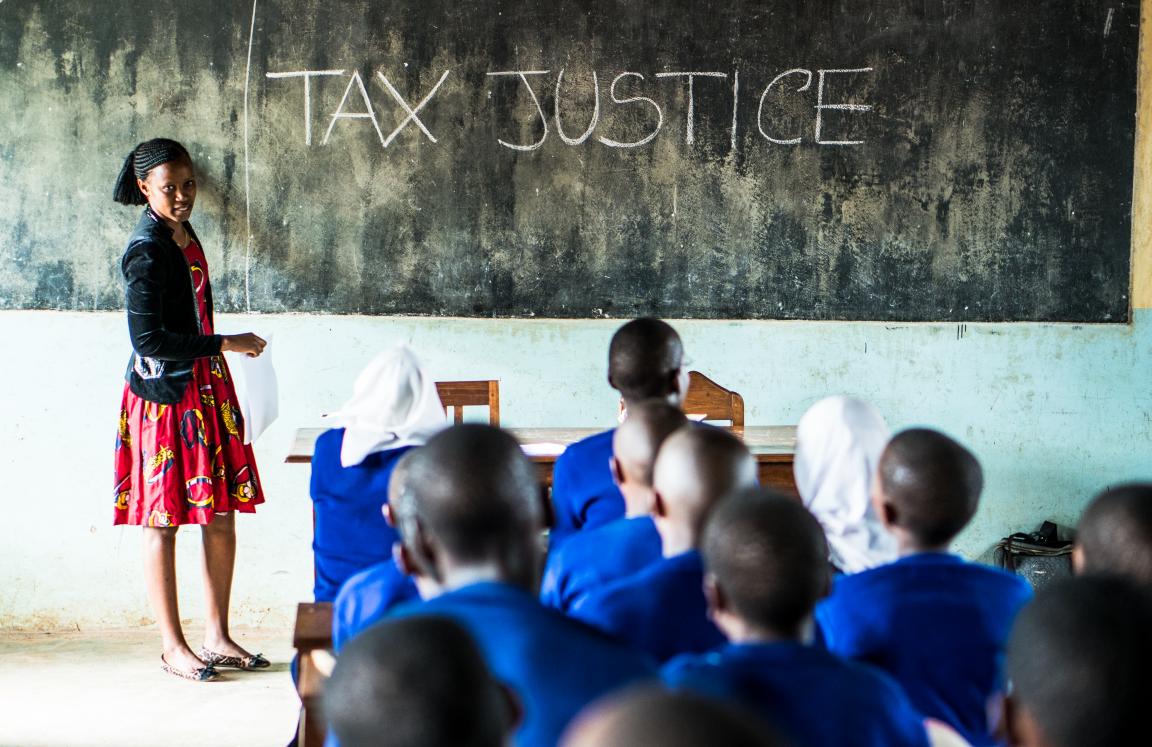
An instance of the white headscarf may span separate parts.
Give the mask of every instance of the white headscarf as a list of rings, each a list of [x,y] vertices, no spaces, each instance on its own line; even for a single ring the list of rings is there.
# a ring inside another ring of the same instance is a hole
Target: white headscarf
[[[344,468],[360,464],[369,454],[405,446],[422,444],[447,425],[444,410],[433,381],[422,369],[416,355],[405,345],[401,344],[376,356],[357,377],[352,398],[337,411],[326,415],[336,427],[346,428],[341,451],[341,462]]]
[[[872,508],[871,487],[881,454],[891,433],[876,407],[862,401],[844,396],[834,396],[819,401],[807,411],[798,424],[794,471],[797,488],[804,503],[823,526],[830,546],[832,562],[845,573],[854,573],[895,560],[898,554],[895,540],[885,529]]]

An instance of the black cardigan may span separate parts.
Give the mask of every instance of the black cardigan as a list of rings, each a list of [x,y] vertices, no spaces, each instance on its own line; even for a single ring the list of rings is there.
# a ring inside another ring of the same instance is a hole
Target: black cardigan
[[[149,401],[171,405],[179,401],[192,377],[194,359],[220,354],[222,336],[202,334],[192,277],[182,250],[172,238],[173,230],[146,207],[121,259],[129,332],[133,348],[126,375],[131,391]],[[205,289],[208,316],[212,318],[212,298],[210,284]],[[195,240],[195,234],[187,222],[183,226]]]

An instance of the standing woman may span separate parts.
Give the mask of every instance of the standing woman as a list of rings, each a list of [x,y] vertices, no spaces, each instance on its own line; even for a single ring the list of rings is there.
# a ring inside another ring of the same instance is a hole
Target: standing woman
[[[181,144],[164,138],[140,143],[128,156],[114,188],[113,200],[124,205],[146,205],[122,258],[128,325],[133,351],[126,375],[115,457],[115,524],[143,525],[147,589],[162,634],[162,669],[195,682],[218,679],[216,667],[265,668],[269,661],[240,647],[229,635],[228,613],[235,554],[235,511],[251,513],[264,501],[252,449],[243,443],[241,416],[223,350],[258,356],[266,343],[254,334],[214,335],[212,297],[204,252],[188,221],[195,201],[197,185],[190,156]],[[202,526],[207,616],[204,645],[197,654],[189,647],[180,625],[175,572],[175,535],[181,525]]]

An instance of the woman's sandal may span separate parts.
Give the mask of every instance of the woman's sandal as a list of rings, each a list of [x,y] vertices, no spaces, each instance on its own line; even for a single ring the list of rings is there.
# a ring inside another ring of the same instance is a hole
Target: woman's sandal
[[[235,668],[248,671],[267,668],[270,666],[270,662],[260,653],[250,655],[244,657],[225,655],[203,648],[199,651],[199,655],[210,667],[217,666]]]
[[[161,654],[161,660],[162,664],[161,668],[165,672],[184,679],[197,682],[211,682],[221,679],[221,675],[210,662],[206,666],[196,668],[190,671],[179,669],[167,663]]]

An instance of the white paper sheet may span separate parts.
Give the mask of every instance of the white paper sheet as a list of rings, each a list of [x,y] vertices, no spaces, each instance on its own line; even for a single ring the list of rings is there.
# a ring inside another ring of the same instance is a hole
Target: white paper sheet
[[[565,451],[566,446],[561,444],[546,442],[539,442],[535,443],[527,443],[522,445],[522,449],[525,454],[530,457],[537,456],[558,456]]]
[[[277,419],[279,407],[278,396],[278,383],[272,359],[272,334],[260,335],[268,343],[261,355],[253,358],[243,354],[230,352],[225,353],[234,381],[244,424],[244,444],[252,444]]]

